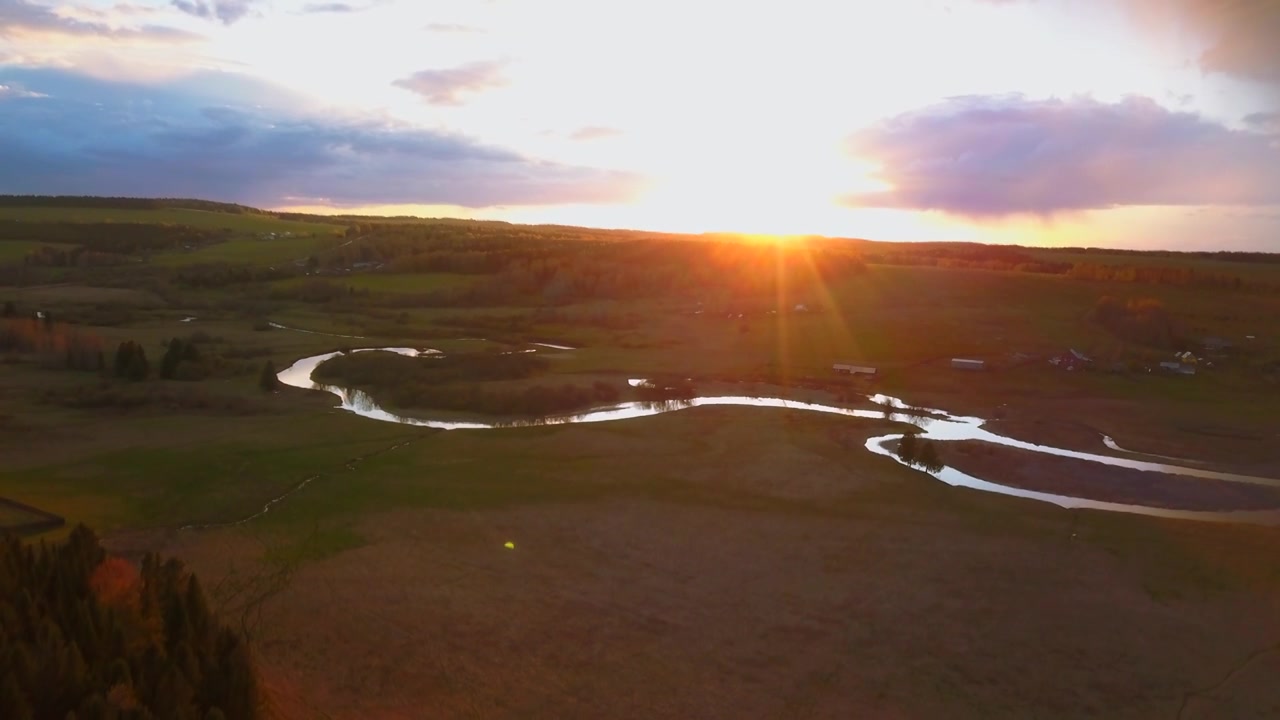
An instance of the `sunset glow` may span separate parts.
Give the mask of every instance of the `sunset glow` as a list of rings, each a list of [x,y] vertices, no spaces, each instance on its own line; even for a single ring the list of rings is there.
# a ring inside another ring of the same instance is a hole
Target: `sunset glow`
[[[692,232],[708,231],[1140,247],[1274,249],[1280,233],[1280,56],[1255,50],[1279,32],[1280,4],[1200,0],[907,0],[890,3],[801,2],[770,4],[652,2],[631,6],[575,0],[463,2],[246,0],[150,0],[127,4],[98,0],[0,0],[0,193],[192,196],[310,212],[410,214]]]

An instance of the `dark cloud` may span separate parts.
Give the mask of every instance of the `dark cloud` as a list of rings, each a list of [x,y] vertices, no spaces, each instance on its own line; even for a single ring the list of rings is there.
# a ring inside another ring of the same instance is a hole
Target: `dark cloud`
[[[1220,73],[1274,85],[1280,85],[1280,31],[1280,3],[1273,0],[1177,0],[1172,4],[1183,6],[1189,17],[1204,28],[1210,39],[1210,45],[1200,57],[1200,65],[1206,71]]]
[[[227,25],[232,24],[242,19],[249,14],[256,0],[171,0],[171,5],[184,13],[198,17],[211,20],[215,19]]]
[[[338,207],[371,204],[454,204],[468,207],[611,202],[626,200],[636,187],[636,178],[625,174],[537,161],[508,150],[486,146],[465,137],[381,122],[334,119],[332,115],[291,110],[286,100],[261,107],[256,101],[266,89],[225,73],[209,73],[158,86],[110,83],[60,71],[0,69],[0,84],[48,93],[49,99],[6,103],[0,124],[0,193],[41,193],[203,197],[270,207],[289,204],[292,198],[324,198]],[[238,81],[244,84],[241,103],[226,102]]]
[[[570,134],[570,139],[580,141],[587,141],[612,137],[619,135],[621,131],[615,128],[599,126],[587,126],[579,129]]]
[[[462,103],[462,96],[498,87],[504,86],[506,82],[501,73],[504,63],[488,61],[472,63],[452,68],[424,70],[404,78],[394,81],[393,85],[419,94],[429,103],[439,105],[458,105]]]
[[[1260,132],[1273,133],[1280,134],[1280,112],[1273,112],[1269,113],[1254,113],[1247,116],[1244,119],[1245,124],[1251,128]]]
[[[1280,98],[1280,52],[1276,49],[1280,38],[1280,0],[1115,0],[1115,4],[1124,9],[1142,30],[1150,32],[1171,32],[1180,37],[1196,37],[1203,44],[1204,50],[1196,59],[1203,71],[1261,83],[1271,88],[1274,97]],[[975,0],[989,4],[1033,3],[1037,0]],[[1075,11],[1088,8],[1087,2],[1069,5]],[[1098,4],[1112,4],[1112,0],[1106,0]]]
[[[59,15],[46,6],[23,0],[0,0],[0,37],[22,33],[79,36],[95,36],[118,39],[139,39],[168,42],[178,42],[199,39],[197,35],[173,28],[151,25],[132,27],[118,27],[102,22],[80,20]]]
[[[963,97],[899,116],[852,136],[849,149],[858,157],[881,164],[883,179],[894,187],[889,192],[862,194],[845,198],[849,205],[940,210],[968,216],[989,216],[1022,213],[1051,214],[1056,212],[1127,205],[1280,205],[1280,151],[1261,133],[1232,130],[1189,113],[1170,112],[1147,98],[1132,98],[1112,105],[1088,99],[1032,101],[1016,95],[1004,97]]]

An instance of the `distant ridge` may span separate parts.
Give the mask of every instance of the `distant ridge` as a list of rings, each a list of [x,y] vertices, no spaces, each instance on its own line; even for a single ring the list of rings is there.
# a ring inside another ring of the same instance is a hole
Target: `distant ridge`
[[[183,198],[149,198],[127,197],[78,196],[64,195],[52,196],[32,195],[0,195],[0,207],[63,207],[129,209],[183,209],[202,210],[238,214],[251,214],[276,216],[276,213],[238,204]]]

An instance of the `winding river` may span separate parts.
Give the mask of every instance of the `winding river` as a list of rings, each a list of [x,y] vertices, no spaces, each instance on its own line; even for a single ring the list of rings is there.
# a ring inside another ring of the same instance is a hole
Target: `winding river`
[[[503,428],[612,421],[651,416],[698,406],[742,406],[780,408],[832,414],[865,419],[898,419],[919,425],[921,438],[943,441],[977,440],[1019,449],[1131,469],[1172,474],[1208,480],[1280,487],[1280,479],[1267,478],[1076,451],[1013,439],[985,430],[983,418],[954,415],[943,410],[913,407],[896,398],[883,395],[868,396],[868,400],[884,408],[875,410],[850,408],[771,397],[743,396],[710,396],[666,402],[625,402],[580,413],[535,419],[492,422],[460,421],[404,417],[385,410],[365,391],[313,382],[312,373],[319,364],[342,353],[333,352],[300,359],[277,375],[281,383],[294,387],[327,391],[340,398],[342,409],[373,420],[446,430]],[[970,475],[949,466],[928,474],[949,485],[1041,501],[1067,508],[1082,508],[1194,520],[1280,524],[1280,510],[1220,511],[1179,510],[1135,504],[1114,503],[1013,487]],[[887,446],[903,436],[900,432],[871,438],[866,443],[866,450],[906,465]],[[400,347],[361,348],[353,352],[384,351],[426,359],[441,352]],[[1123,451],[1109,436],[1105,438],[1107,448]],[[635,385],[645,381],[638,379],[630,381]]]

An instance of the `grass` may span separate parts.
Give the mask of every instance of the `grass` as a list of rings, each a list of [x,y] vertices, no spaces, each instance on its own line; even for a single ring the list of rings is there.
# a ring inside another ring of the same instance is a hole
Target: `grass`
[[[1188,268],[1202,272],[1237,276],[1246,281],[1273,283],[1280,282],[1280,264],[1270,263],[1232,262],[1202,258],[1189,255],[1155,256],[1144,254],[1115,254],[1104,252],[1086,253],[1052,249],[1030,249],[1030,254],[1039,260],[1047,262],[1089,263],[1116,266],[1127,266]]]
[[[19,262],[32,251],[38,248],[47,246],[51,247],[66,248],[71,246],[65,244],[18,240],[6,240],[0,237],[0,264],[15,262]]]
[[[571,716],[563,694],[570,691],[583,716],[705,717],[708,687],[716,689],[717,717],[793,716],[798,698],[817,716],[859,706],[912,717],[1151,717],[1171,698],[1245,655],[1276,628],[1272,611],[1280,570],[1268,548],[1275,530],[1178,523],[1083,512],[956,490],[834,440],[834,431],[856,448],[871,423],[761,409],[702,408],[655,418],[588,426],[432,434],[320,481],[243,532],[306,550],[307,563],[268,613],[262,656],[265,669],[299,677],[334,717],[381,716],[429,702],[443,714],[479,707],[531,718]],[[215,532],[189,542],[218,547]],[[519,674],[509,671],[512,655],[525,659]],[[394,662],[386,659],[387,642],[399,642]],[[1265,681],[1235,692],[1267,692]]]
[[[364,273],[347,275],[291,278],[272,283],[273,287],[284,288],[291,288],[316,280],[327,281],[346,287],[381,293],[396,293],[411,294],[463,287],[475,282],[475,276],[443,273],[397,274],[383,273]]]
[[[190,209],[155,209],[70,208],[56,207],[0,207],[0,219],[30,222],[133,223],[178,224],[208,230],[226,229],[239,233],[287,232],[327,235],[340,233],[343,229],[339,225],[282,220],[264,215],[227,213]]]
[[[18,301],[26,305],[42,307],[68,304],[73,305],[108,305],[118,307],[155,307],[163,305],[161,299],[148,292],[126,288],[98,287],[73,284],[60,284],[54,285],[19,288],[0,288],[0,292],[7,297],[11,295]]]
[[[222,262],[264,265],[292,263],[297,260],[305,260],[309,255],[340,243],[336,235],[326,231],[314,237],[305,236],[266,238],[256,237],[243,237],[207,246],[188,252],[171,252],[154,255],[151,260],[155,264],[173,266],[189,264]]]
[[[226,570],[289,556],[300,561],[291,584],[265,606],[270,634],[257,649],[269,678],[294,677],[332,717],[416,716],[428,704],[443,716],[581,717],[838,716],[854,706],[872,717],[1147,717],[1168,714],[1170,700],[1280,634],[1274,610],[1280,582],[1273,529],[1204,525],[1084,512],[949,487],[862,449],[866,436],[888,431],[882,423],[762,408],[702,408],[613,423],[484,431],[435,432],[375,422],[333,410],[333,398],[289,390],[262,397],[252,376],[204,381],[199,389],[221,396],[251,395],[260,412],[236,416],[154,408],[133,412],[71,410],[38,402],[41,391],[97,381],[17,362],[0,366],[0,408],[22,422],[22,432],[0,433],[0,494],[97,527],[118,547],[173,548],[213,587]],[[984,415],[1001,403],[1033,433],[1057,423],[1081,423],[1111,432],[1127,447],[1178,455],[1209,449],[1276,467],[1272,442],[1200,438],[1179,429],[1209,423],[1267,431],[1275,427],[1275,391],[1246,366],[1280,351],[1266,320],[1280,313],[1277,296],[1090,282],[1040,275],[909,267],[873,267],[808,297],[780,297],[774,307],[742,314],[707,297],[707,312],[662,297],[640,302],[595,302],[561,308],[564,318],[487,332],[479,320],[505,316],[532,319],[539,308],[335,308],[272,298],[267,287],[190,291],[172,286],[170,300],[81,283],[31,290],[30,302],[135,307],[128,324],[96,329],[110,345],[129,338],[144,342],[155,366],[165,339],[202,330],[232,347],[263,347],[279,369],[299,357],[350,345],[428,345],[449,351],[480,346],[455,335],[547,340],[580,348],[554,354],[547,384],[675,373],[830,377],[830,363],[851,360],[881,367],[880,386],[915,402]],[[1136,352],[1087,320],[1088,310],[1101,295],[1160,298],[1190,333],[1258,337],[1238,363],[1190,379],[1059,372],[1043,364],[981,374],[960,374],[934,362],[957,354],[1000,359],[1014,352]],[[195,252],[155,256],[151,262],[293,262],[337,238],[241,238]],[[366,273],[330,279],[375,293],[413,293],[471,283],[472,276]],[[263,218],[194,211],[72,211],[72,218],[180,218],[261,223]],[[257,314],[308,330],[355,334],[370,323],[408,336],[352,340],[250,327]],[[314,476],[312,483],[241,528],[175,533],[179,525],[242,519]],[[597,311],[636,321],[614,327],[574,321]],[[476,329],[438,322],[457,315],[477,319]],[[281,232],[279,226],[243,225],[236,232]]]
[[[27,510],[19,507],[15,507],[4,503],[0,503],[0,532],[4,529],[28,523],[41,521],[47,519],[44,515]]]
[[[102,452],[68,462],[55,461],[32,468],[0,473],[0,495],[64,515],[70,523],[85,522],[103,530],[232,521],[251,514],[314,474],[341,471],[347,461],[382,448],[404,430],[391,426],[352,426],[348,417],[337,423],[323,415],[312,418],[295,418],[284,422],[274,417],[250,417],[232,420],[195,416],[183,418],[138,418],[129,423],[133,430],[119,439],[133,447]],[[157,444],[150,434],[167,427],[173,444]],[[241,427],[228,433],[225,423],[236,423]]]

